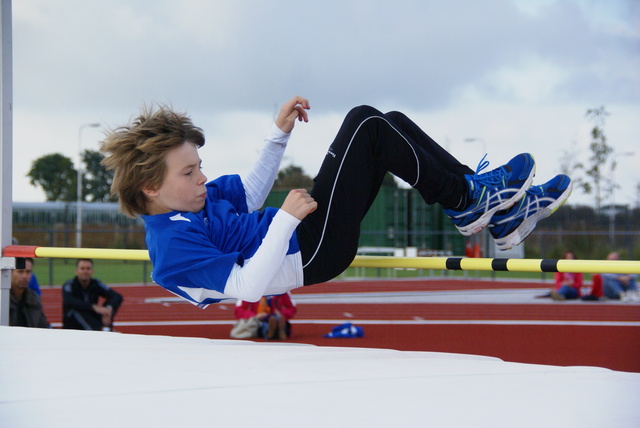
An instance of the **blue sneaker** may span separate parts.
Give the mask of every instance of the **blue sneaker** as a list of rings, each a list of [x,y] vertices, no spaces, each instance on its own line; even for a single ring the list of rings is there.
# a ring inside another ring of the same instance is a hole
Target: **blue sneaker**
[[[532,186],[518,204],[509,209],[495,213],[489,225],[489,230],[499,250],[507,250],[521,243],[536,227],[537,222],[549,216],[567,200],[572,190],[572,183],[570,178],[563,174],[556,176],[546,183],[536,186]]]
[[[479,232],[488,225],[494,213],[511,207],[524,196],[525,192],[531,185],[535,171],[535,162],[531,154],[519,154],[504,165],[487,173],[480,174],[490,163],[485,160],[486,154],[479,163],[474,175],[464,175],[468,182],[470,203],[468,208],[464,211],[444,210],[446,214],[464,236],[469,236]]]

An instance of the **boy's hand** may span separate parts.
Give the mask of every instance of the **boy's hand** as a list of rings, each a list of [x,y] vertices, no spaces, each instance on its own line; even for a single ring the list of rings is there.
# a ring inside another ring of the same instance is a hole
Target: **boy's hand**
[[[295,189],[290,191],[282,205],[281,209],[295,217],[299,220],[303,220],[306,216],[316,210],[317,206],[317,203],[305,189]]]
[[[309,101],[303,97],[295,96],[281,107],[279,114],[275,122],[279,129],[286,133],[290,133],[294,127],[296,118],[300,121],[308,122],[308,116],[306,110],[310,109]]]

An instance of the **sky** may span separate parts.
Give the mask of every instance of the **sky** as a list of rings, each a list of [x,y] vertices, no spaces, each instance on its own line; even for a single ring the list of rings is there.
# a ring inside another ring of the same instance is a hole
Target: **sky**
[[[367,1],[129,0],[13,0],[13,201],[25,202],[45,201],[44,191],[31,185],[26,176],[34,160],[49,153],[61,153],[77,162],[79,148],[97,150],[105,131],[128,123],[145,104],[164,103],[188,114],[205,132],[207,143],[200,151],[205,175],[211,179],[223,174],[248,172],[281,105],[295,94],[311,100],[310,123],[296,125],[282,165],[296,164],[314,176],[347,111],[356,105],[369,104],[384,111],[401,110],[462,161],[474,169],[486,151],[492,169],[520,152],[531,152],[537,160],[536,185],[561,172],[561,156],[572,152],[574,161],[588,163],[591,123],[585,116],[586,110],[604,106],[609,113],[603,129],[616,154],[617,169],[610,175],[620,187],[611,197],[615,203],[639,206],[640,193],[640,0],[465,0]],[[569,203],[593,205],[593,197],[575,189]],[[84,126],[99,122],[99,129]]]

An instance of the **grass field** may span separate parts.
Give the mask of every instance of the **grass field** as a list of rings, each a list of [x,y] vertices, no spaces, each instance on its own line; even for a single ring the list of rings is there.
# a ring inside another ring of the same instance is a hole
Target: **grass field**
[[[443,277],[451,278],[496,279],[519,279],[548,280],[553,279],[553,274],[547,273],[511,272],[461,271],[427,270],[418,270],[375,268],[350,268],[343,274],[344,278],[360,277],[389,279],[396,278]],[[94,260],[95,277],[108,284],[141,284],[152,283],[150,276],[152,269],[150,262],[119,260]],[[36,260],[34,271],[40,284],[44,286],[51,286],[61,285],[68,279],[74,277],[75,260],[67,259],[52,259],[44,258]],[[590,280],[590,275],[585,275],[585,280]]]
[[[150,262],[122,260],[96,260],[94,262],[94,276],[107,284],[127,284],[131,283],[142,284],[152,282],[150,278],[151,266]],[[66,280],[75,277],[75,260],[67,259],[44,259],[36,259],[34,271],[41,286],[56,285],[62,285]]]

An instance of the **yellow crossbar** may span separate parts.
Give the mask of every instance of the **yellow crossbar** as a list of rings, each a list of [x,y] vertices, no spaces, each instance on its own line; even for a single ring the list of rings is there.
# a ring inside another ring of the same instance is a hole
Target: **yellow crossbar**
[[[382,268],[402,268],[442,270],[467,270],[490,271],[529,272],[565,272],[598,273],[640,274],[640,261],[580,260],[556,259],[523,259],[436,257],[401,257],[379,256],[357,256],[350,266],[355,267]],[[85,258],[100,259],[131,260],[145,261],[150,259],[147,250],[81,248],[24,246],[12,245],[5,248],[2,256],[9,257]]]

